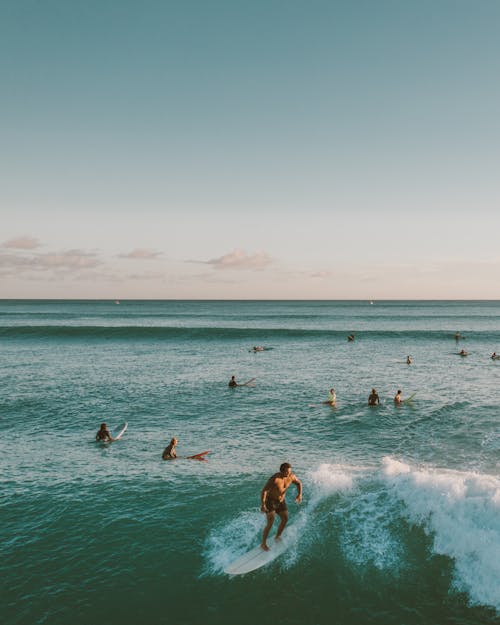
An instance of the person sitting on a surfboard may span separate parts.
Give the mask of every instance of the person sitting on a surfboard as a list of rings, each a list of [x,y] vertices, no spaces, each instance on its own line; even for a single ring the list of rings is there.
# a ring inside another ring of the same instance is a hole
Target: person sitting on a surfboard
[[[336,402],[336,394],[334,388],[331,388],[328,395],[328,402],[330,405],[335,406]]]
[[[164,450],[162,455],[162,459],[165,460],[173,459],[177,458],[176,449],[175,449],[178,442],[178,441],[175,437],[173,438],[172,438],[169,444]]]
[[[355,336],[353,332],[352,334],[348,335],[347,340],[352,342],[353,341],[355,340]]]
[[[99,430],[96,435],[96,442],[111,442],[114,440],[111,435],[108,429],[107,430],[107,425],[106,423],[102,423]]]
[[[274,523],[276,513],[280,518],[280,522],[275,539],[279,540],[288,520],[288,511],[285,499],[286,492],[288,488],[293,482],[297,487],[296,503],[300,503],[302,499],[302,483],[292,472],[290,463],[283,463],[280,467],[280,472],[275,474],[268,479],[261,493],[261,511],[267,515],[267,523],[263,533],[261,546],[264,551],[270,551],[266,541],[269,533]]]
[[[373,406],[380,404],[380,401],[379,396],[375,389],[373,388],[370,395],[369,396],[368,401],[368,405]]]
[[[235,376],[233,375],[230,380],[228,386],[230,387],[234,387],[238,386],[238,385],[236,381]]]
[[[402,401],[401,392],[403,391],[399,390],[398,390],[396,395],[394,398],[394,403],[396,404],[400,404]]]
[[[408,355],[406,361],[407,364],[412,364],[412,360],[411,356]]]

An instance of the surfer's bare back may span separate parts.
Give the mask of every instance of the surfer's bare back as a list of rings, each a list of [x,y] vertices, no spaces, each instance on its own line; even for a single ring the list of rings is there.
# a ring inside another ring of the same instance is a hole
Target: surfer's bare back
[[[267,523],[263,533],[261,546],[263,550],[268,551],[267,538],[270,531],[274,523],[276,513],[280,518],[280,522],[276,536],[276,540],[279,540],[288,520],[288,511],[285,499],[287,489],[292,483],[296,485],[297,489],[296,503],[300,503],[302,499],[302,484],[292,471],[290,463],[283,463],[280,467],[280,472],[275,474],[268,479],[261,493],[261,511],[267,514]]]

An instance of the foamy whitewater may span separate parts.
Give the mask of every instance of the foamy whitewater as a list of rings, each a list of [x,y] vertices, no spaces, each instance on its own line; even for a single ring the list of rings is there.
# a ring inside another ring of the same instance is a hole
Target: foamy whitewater
[[[498,623],[500,616],[500,362],[489,357],[493,350],[500,354],[500,304],[496,302],[228,302],[16,302],[0,302],[1,395],[0,400],[0,464],[1,504],[0,615],[4,623],[103,624],[167,623],[223,625],[285,622],[292,625]],[[296,505],[294,485],[287,496],[290,518],[286,531],[288,550],[271,564],[244,576],[227,576],[223,568],[260,542],[265,519],[260,510],[260,492],[266,480],[286,460],[305,486],[302,505]],[[161,461],[161,452],[172,436],[179,437],[178,454],[184,456],[210,449],[209,461]],[[112,428],[128,420],[124,439],[107,446],[96,445],[94,436],[103,420]],[[231,374],[241,382],[256,377],[255,387],[227,388]],[[371,387],[378,389],[381,406],[366,406]],[[332,385],[337,393],[337,408],[323,404]],[[397,406],[392,401],[398,389],[413,401]],[[269,348],[253,353],[254,344]],[[465,347],[468,357],[457,355]]]

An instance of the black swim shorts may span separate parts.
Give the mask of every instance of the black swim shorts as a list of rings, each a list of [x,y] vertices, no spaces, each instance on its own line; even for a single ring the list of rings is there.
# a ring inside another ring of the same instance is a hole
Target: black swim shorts
[[[279,513],[286,512],[288,509],[285,500],[281,501],[277,499],[267,498],[265,504],[265,506],[268,512],[274,512]]]

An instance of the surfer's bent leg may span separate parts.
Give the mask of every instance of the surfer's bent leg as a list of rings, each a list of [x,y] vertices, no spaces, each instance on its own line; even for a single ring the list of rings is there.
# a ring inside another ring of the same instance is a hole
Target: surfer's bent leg
[[[289,511],[285,510],[277,513],[279,514],[281,520],[278,529],[276,536],[276,540],[279,540],[284,529],[288,521],[288,512]]]
[[[261,547],[264,551],[269,551],[269,547],[267,545],[267,538],[272,527],[274,523],[275,517],[275,511],[266,512],[267,522],[266,526],[263,532]]]

